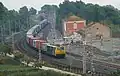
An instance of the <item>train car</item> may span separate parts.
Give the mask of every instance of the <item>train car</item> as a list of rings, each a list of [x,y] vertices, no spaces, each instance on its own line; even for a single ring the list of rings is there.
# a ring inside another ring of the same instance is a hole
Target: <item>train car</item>
[[[43,46],[41,48],[41,52],[46,54],[51,55],[58,58],[64,58],[66,54],[65,47],[63,46],[55,46],[48,43],[43,43]]]
[[[51,27],[49,26],[50,27],[45,27],[48,26],[49,23],[46,18],[45,20],[41,21],[39,25],[36,25],[31,28],[26,34],[26,38],[27,42],[30,46],[36,50],[40,49],[39,48],[43,51],[40,51],[43,53],[57,57],[61,57],[59,58],[63,57],[64,58],[66,54],[65,47],[63,46],[58,46],[52,45],[48,43],[45,43],[46,41],[42,39],[45,39],[47,35],[48,31],[47,30]],[[43,36],[41,37],[36,36],[40,33],[44,33],[44,38]],[[47,31],[47,34],[46,32]]]
[[[38,49],[42,47],[42,44],[46,42],[45,40],[33,40],[33,47]]]
[[[26,36],[27,43],[29,43],[29,36]]]
[[[34,36],[31,35],[27,35],[26,38],[28,45],[30,43],[30,39]]]
[[[31,46],[35,45],[34,44],[33,41],[36,40],[40,40],[40,37],[31,37],[33,36],[29,37],[29,41],[28,41]]]

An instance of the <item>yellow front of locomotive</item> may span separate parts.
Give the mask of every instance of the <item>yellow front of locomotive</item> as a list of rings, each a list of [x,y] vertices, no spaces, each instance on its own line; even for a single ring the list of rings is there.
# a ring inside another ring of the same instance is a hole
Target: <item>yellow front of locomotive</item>
[[[55,52],[55,56],[57,57],[64,58],[66,54],[66,51],[64,46],[58,46],[60,47],[56,47]]]

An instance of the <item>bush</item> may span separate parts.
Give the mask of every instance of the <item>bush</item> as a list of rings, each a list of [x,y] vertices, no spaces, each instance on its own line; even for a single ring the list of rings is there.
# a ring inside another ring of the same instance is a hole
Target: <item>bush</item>
[[[0,59],[0,64],[4,64],[5,62],[5,60],[4,59]]]

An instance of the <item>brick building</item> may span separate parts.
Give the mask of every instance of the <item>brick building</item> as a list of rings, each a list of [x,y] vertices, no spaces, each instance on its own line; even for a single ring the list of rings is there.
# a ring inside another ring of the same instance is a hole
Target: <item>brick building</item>
[[[63,27],[64,31],[64,36],[67,36],[77,31],[78,31],[86,26],[86,21],[80,18],[80,17],[75,16],[71,16],[65,21],[64,22],[64,29]]]

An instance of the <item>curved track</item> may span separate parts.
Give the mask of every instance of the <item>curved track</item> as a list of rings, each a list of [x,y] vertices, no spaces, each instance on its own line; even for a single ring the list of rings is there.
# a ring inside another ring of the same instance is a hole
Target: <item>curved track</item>
[[[68,53],[65,59],[57,59],[53,57],[47,56],[48,55],[41,54],[42,60],[46,61],[51,64],[54,65],[59,68],[63,70],[65,69],[69,71],[70,71],[70,64],[72,67],[72,71],[76,73],[81,73],[82,71],[82,56],[77,55]],[[34,50],[36,49],[31,48],[27,43],[25,38],[25,34],[21,34],[20,36],[16,37],[17,42],[15,43],[15,47],[20,51],[26,54],[31,57],[36,58],[34,59],[38,59],[38,52]],[[98,60],[94,60],[94,63],[95,69],[97,73],[98,74],[102,74],[103,76],[107,76],[104,74],[109,73],[113,70],[120,69],[120,66],[118,65],[111,64],[107,62]],[[89,70],[90,68],[90,64],[88,60],[87,65],[87,69]]]
[[[67,69],[66,70],[75,72],[76,73],[81,73],[82,71],[82,56],[76,55],[72,53],[70,54],[71,53],[67,53],[67,55],[65,59],[57,59],[53,57],[48,56],[43,54],[41,54],[41,59],[48,62],[49,63],[56,66],[57,67],[63,70]],[[114,68],[116,68],[120,69],[120,66],[108,63],[104,61],[96,60],[94,60],[94,64],[96,73],[96,76],[100,76],[101,73],[103,75],[101,76],[106,76],[107,73],[111,73],[109,72],[117,69]],[[25,34],[23,38],[22,36],[21,39],[17,40],[19,41],[15,43],[15,45],[17,48],[17,49],[31,57],[36,58],[34,59],[38,59],[38,52],[34,49],[29,46],[26,41]],[[45,39],[48,34],[48,30],[47,31],[47,33],[45,29],[48,29],[50,28],[48,27],[44,27],[46,28],[41,31],[39,31],[45,34],[44,37]],[[90,70],[91,66],[90,68],[90,64],[88,60],[87,63],[87,70]],[[72,69],[70,70],[70,65]]]
[[[66,69],[71,67],[69,66],[71,65],[72,70],[77,73],[81,73],[82,71],[82,57],[81,56],[77,56],[73,54],[71,55],[72,54],[67,54],[66,58],[64,59],[57,59],[53,57],[48,56],[43,54],[41,54],[41,56],[42,60],[46,61],[51,64],[54,65],[56,65],[58,67],[64,67],[61,69],[66,68]],[[16,47],[22,52],[26,54],[31,57],[38,59],[38,52],[34,50],[36,49],[31,48],[26,42],[25,36],[24,38],[22,38],[16,43]],[[107,76],[104,74],[108,73],[114,69],[115,68],[110,68],[105,65],[109,65],[111,65],[107,63],[105,64],[103,63],[105,62],[95,61],[94,60],[95,66],[94,64],[96,71],[97,74],[102,74],[103,76]],[[87,65],[87,69],[90,70],[90,64],[88,60]]]

